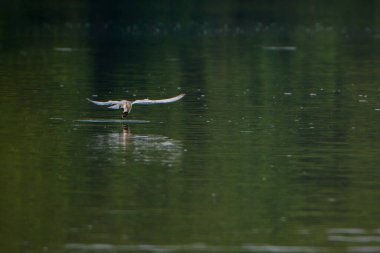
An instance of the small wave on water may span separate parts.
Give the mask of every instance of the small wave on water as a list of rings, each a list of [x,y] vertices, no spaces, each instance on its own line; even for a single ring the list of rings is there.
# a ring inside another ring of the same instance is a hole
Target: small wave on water
[[[264,46],[263,48],[264,50],[273,51],[296,51],[296,47],[294,46]]]
[[[75,49],[68,47],[57,47],[53,49],[56,51],[61,52],[71,52]]]
[[[264,245],[250,243],[231,246],[221,245],[211,245],[203,243],[199,243],[178,245],[162,245],[140,244],[131,245],[107,244],[66,243],[63,247],[65,252],[151,252],[264,252],[278,253],[303,252],[347,252],[352,253],[356,252],[361,253],[367,253],[380,252],[380,236],[380,229],[350,228],[330,228],[325,231],[327,241],[334,244],[334,245],[322,247],[323,246],[303,245],[280,245],[262,244]]]
[[[201,243],[190,244],[186,245],[154,245],[148,244],[126,245],[107,244],[97,243],[93,244],[77,243],[68,243],[63,246],[64,252],[154,252],[228,252],[246,252],[277,253],[300,253],[302,252],[307,253],[330,252],[347,252],[352,253],[356,252],[361,253],[367,253],[380,252],[380,246],[364,246],[332,247],[334,248],[326,247],[304,246],[292,246],[270,245],[264,245],[246,244],[235,246],[209,245]]]
[[[150,123],[150,121],[144,120],[130,120],[112,119],[81,119],[77,120],[73,120],[76,122],[87,123],[114,123],[131,124],[141,124]]]
[[[328,236],[328,240],[332,242],[351,243],[360,243],[364,244],[369,243],[380,243],[380,234],[378,229],[373,230],[368,230],[360,228],[336,228],[332,229],[329,229],[327,232]],[[375,252],[380,252],[380,250],[378,251]]]
[[[186,245],[147,245],[143,244],[137,245],[124,245],[102,244],[88,244],[74,243],[64,244],[64,248],[66,252],[269,252],[282,253],[295,252],[293,253],[303,252],[307,253],[312,252],[323,252],[327,251],[323,248],[303,246],[286,246],[264,245],[256,245],[250,244],[238,246],[225,246],[209,245],[201,243],[192,244]]]

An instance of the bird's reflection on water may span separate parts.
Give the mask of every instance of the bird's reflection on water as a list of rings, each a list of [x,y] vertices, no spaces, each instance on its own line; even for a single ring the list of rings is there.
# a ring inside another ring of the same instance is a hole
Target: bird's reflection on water
[[[126,159],[130,161],[131,160],[148,164],[158,163],[171,166],[180,162],[184,150],[182,142],[162,135],[144,134],[133,134],[130,126],[124,124],[121,132],[100,133],[96,135],[94,146],[97,149],[108,149],[112,152],[120,152],[122,149],[128,157]]]

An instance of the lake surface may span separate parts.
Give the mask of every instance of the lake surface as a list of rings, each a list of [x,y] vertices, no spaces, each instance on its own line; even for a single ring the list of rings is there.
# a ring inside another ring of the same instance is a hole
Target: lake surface
[[[217,7],[209,3],[180,1],[173,7],[168,0],[159,5],[154,1],[131,2],[115,1],[114,5],[102,5],[100,1],[39,4],[28,4],[18,1],[1,9],[0,30],[0,148],[0,252],[323,252],[380,252],[380,5],[375,1],[337,1],[332,4],[320,1],[267,2],[221,1]],[[171,104],[134,107],[127,121],[121,121],[121,111],[102,108],[89,103],[86,98],[97,100],[168,98],[186,92],[182,101]]]

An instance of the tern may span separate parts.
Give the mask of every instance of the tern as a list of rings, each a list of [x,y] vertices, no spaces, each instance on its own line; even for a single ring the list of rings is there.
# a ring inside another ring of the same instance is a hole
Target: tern
[[[115,101],[111,100],[103,102],[99,101],[94,101],[87,98],[87,100],[97,105],[102,106],[108,106],[108,108],[113,109],[123,109],[122,118],[126,118],[129,114],[131,112],[133,104],[134,105],[145,105],[162,104],[175,102],[181,99],[185,96],[185,94],[181,94],[179,95],[171,98],[155,100],[147,99],[133,100],[135,101],[121,100]]]

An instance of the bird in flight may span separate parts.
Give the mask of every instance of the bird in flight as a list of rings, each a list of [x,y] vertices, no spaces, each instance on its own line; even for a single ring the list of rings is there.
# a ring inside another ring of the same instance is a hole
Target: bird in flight
[[[113,109],[123,109],[122,118],[126,118],[131,111],[133,105],[139,105],[137,104],[143,105],[162,104],[175,102],[181,99],[185,96],[185,94],[181,94],[179,95],[171,98],[155,100],[148,99],[144,99],[132,101],[125,100],[115,101],[110,100],[108,101],[103,102],[99,101],[94,101],[87,98],[87,100],[97,105],[102,106],[108,106],[108,108]]]

